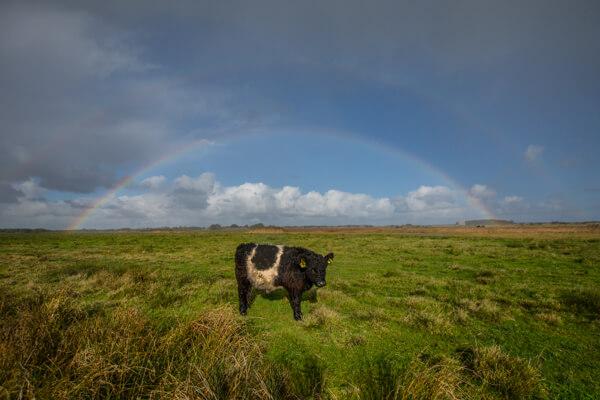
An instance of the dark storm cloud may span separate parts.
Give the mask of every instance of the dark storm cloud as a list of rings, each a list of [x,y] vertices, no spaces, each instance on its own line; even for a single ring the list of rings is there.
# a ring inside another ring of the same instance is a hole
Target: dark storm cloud
[[[24,181],[35,176],[45,188],[85,193],[115,184],[119,170],[146,164],[177,142],[223,132],[238,131],[281,112],[279,102],[245,90],[246,80],[205,84],[200,73],[194,84],[164,86],[161,82],[175,70],[234,71],[241,66],[300,64],[320,64],[356,68],[393,79],[437,80],[451,84],[473,80],[473,90],[497,85],[498,91],[507,90],[502,83],[515,80],[526,96],[528,84],[537,90],[553,85],[598,87],[597,72],[600,68],[600,39],[597,28],[598,2],[530,1],[479,2],[320,1],[284,2],[274,0],[246,2],[150,1],[64,1],[51,2],[4,2],[0,9],[0,166],[2,181]],[[276,83],[285,89],[285,79]]]
[[[101,167],[116,159],[122,161],[128,157],[135,159],[133,149],[126,150],[134,133],[132,129],[123,137],[115,135],[123,121],[95,112],[99,103],[105,102],[111,92],[104,87],[108,79],[118,71],[137,71],[146,68],[137,58],[135,49],[128,47],[124,35],[118,30],[83,12],[22,3],[18,5],[5,4],[0,15],[0,85],[3,89],[0,95],[0,126],[2,150],[0,161],[2,180],[18,181],[37,176],[44,187],[79,192],[91,192],[95,187],[109,185],[114,181],[115,171]]]
[[[10,184],[0,183],[0,203],[12,203],[16,202],[18,198],[23,195],[19,191],[15,190]]]
[[[44,188],[88,194],[99,187],[111,187],[116,183],[119,169],[138,168],[169,151],[210,132],[222,131],[252,123],[239,107],[232,107],[230,112],[223,104],[229,101],[227,93],[219,88],[190,87],[160,74],[163,67],[144,55],[143,34],[135,36],[127,20],[111,18],[110,9],[88,7],[82,2],[76,4],[7,2],[0,7],[0,123],[0,181],[19,182],[35,176]]]
[[[595,16],[600,9],[596,1],[582,1],[567,4],[563,1],[518,1],[484,2],[475,0],[446,2],[432,1],[411,2],[401,1],[319,1],[285,2],[265,0],[251,2],[235,1],[212,2],[194,1],[151,2],[139,0],[98,2],[60,1],[65,8],[96,16],[125,31],[133,31],[166,47],[171,51],[175,48],[187,55],[186,62],[200,62],[205,66],[244,62],[250,64],[288,61],[305,62],[346,63],[383,70],[409,66],[416,61],[429,60],[431,70],[454,71],[458,69],[484,65],[490,67],[499,60],[518,57],[522,62],[534,59],[567,63],[585,60],[598,62],[598,53],[589,50],[598,49],[598,33]],[[553,65],[537,65],[546,69],[554,69]]]
[[[185,175],[180,177],[175,180],[175,186],[171,196],[174,202],[181,205],[186,208],[200,210],[205,209],[208,205],[208,199],[218,185],[213,174],[211,173],[205,173],[196,178],[192,178]]]
[[[179,45],[192,56],[210,54],[218,58],[202,60],[208,63],[248,57],[250,61],[281,61],[281,57],[308,61],[323,57],[328,62],[345,62],[354,60],[357,64],[386,66],[393,62],[410,62],[409,58],[422,56],[438,62],[438,67],[450,69],[467,66],[472,63],[492,63],[503,57],[548,54],[556,61],[582,58],[598,60],[598,55],[588,50],[597,49],[596,15],[600,7],[595,1],[582,1],[567,3],[563,1],[515,1],[487,2],[474,0],[446,2],[432,1],[409,2],[405,1],[319,1],[285,2],[273,0],[246,2],[241,1],[203,2],[194,1],[152,2],[133,0],[100,2],[64,1],[69,7],[84,9],[120,24],[142,29],[150,22],[157,28],[170,26],[176,34],[186,33]],[[168,38],[170,33],[166,30],[159,34]]]

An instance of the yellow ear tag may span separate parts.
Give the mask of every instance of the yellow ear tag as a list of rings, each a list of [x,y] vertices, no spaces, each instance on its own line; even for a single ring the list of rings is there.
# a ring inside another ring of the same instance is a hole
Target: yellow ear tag
[[[332,263],[334,261],[332,259],[328,259],[327,263],[328,265]]]
[[[300,265],[301,268],[306,268],[306,262],[303,260],[301,260]]]

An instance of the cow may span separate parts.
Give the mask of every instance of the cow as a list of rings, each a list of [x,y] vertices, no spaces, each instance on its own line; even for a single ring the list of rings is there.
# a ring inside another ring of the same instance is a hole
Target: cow
[[[268,292],[278,287],[287,289],[294,316],[294,320],[302,321],[301,302],[302,293],[313,286],[322,287],[326,284],[325,278],[327,266],[333,261],[334,253],[329,253],[325,257],[301,247],[291,247],[280,245],[245,243],[238,246],[235,255],[236,276],[238,285],[239,305],[240,315],[245,316],[250,305],[250,295],[252,287],[264,290]]]

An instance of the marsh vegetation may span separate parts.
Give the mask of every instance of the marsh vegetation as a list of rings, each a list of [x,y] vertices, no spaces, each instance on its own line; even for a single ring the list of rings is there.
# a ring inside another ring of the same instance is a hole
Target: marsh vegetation
[[[399,232],[191,233],[70,233],[0,234],[0,398],[219,398],[295,399],[300,398],[363,399],[498,399],[599,398],[600,389],[600,232],[594,230],[576,233],[463,231],[458,230],[413,236]],[[285,293],[256,291],[247,317],[238,316],[233,257],[237,244],[252,241],[301,246],[323,253],[334,251],[337,258],[328,270],[326,287],[303,294],[304,322],[294,322]]]

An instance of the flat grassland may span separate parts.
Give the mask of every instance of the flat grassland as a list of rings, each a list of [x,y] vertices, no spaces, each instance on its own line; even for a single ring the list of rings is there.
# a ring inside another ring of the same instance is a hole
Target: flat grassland
[[[600,398],[600,228],[596,225],[546,225],[484,228],[443,227],[295,230],[255,233],[140,232],[0,234],[0,398],[207,398],[297,399],[301,398],[362,399],[491,399]],[[304,293],[302,305],[305,321],[295,323],[285,291],[253,292],[253,302],[246,318],[238,315],[233,256],[238,243],[263,242],[305,247],[322,254],[335,251],[335,260],[328,270],[326,287]]]

